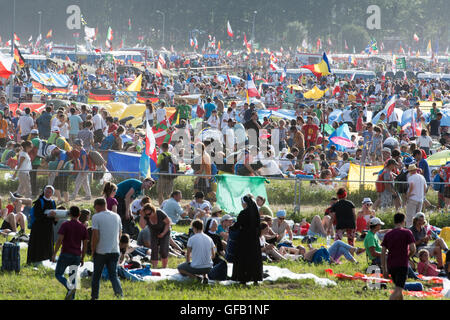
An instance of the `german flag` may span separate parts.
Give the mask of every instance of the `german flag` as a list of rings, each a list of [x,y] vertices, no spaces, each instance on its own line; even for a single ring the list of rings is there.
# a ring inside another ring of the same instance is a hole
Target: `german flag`
[[[14,47],[14,58],[19,67],[22,68],[25,66],[25,60],[17,47]]]

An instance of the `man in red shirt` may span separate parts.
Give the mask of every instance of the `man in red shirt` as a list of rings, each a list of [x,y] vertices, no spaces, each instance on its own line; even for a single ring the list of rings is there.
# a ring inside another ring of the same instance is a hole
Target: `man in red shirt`
[[[76,284],[70,283],[70,285],[64,275],[64,273],[67,267],[78,267],[80,264],[83,265],[84,261],[83,262],[87,249],[87,244],[89,237],[87,229],[84,224],[79,221],[79,217],[81,212],[79,208],[74,206],[70,208],[69,212],[70,220],[63,223],[58,232],[59,236],[56,243],[54,252],[51,261],[56,262],[56,255],[62,243],[61,253],[58,259],[55,271],[55,277],[64,285],[67,290],[66,300],[72,300],[75,298]],[[74,272],[78,272],[76,268]]]
[[[303,126],[302,130],[304,134],[306,144],[306,148],[310,147],[311,146],[315,146],[317,141],[318,136],[319,128],[313,121],[313,117],[309,116],[307,118],[307,123]]]

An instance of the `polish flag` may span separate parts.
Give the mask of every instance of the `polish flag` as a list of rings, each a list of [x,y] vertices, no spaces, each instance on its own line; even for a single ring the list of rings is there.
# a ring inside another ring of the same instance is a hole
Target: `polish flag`
[[[389,118],[392,114],[394,111],[396,103],[396,97],[394,94],[394,96],[388,103],[385,108],[386,112],[386,117]]]
[[[419,38],[416,33],[415,35],[414,33],[414,41],[419,42],[420,39]]]
[[[233,32],[229,21],[227,21],[227,32],[230,37],[234,37],[234,33]]]
[[[260,98],[260,95],[258,91],[250,74],[248,74],[246,86],[248,94],[248,97],[255,97]]]

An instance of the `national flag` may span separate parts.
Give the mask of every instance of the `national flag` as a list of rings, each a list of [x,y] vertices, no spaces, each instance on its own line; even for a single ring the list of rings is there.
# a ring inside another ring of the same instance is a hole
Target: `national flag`
[[[255,97],[260,98],[260,95],[256,87],[250,74],[250,72],[247,77],[246,88],[247,93],[248,97]]]
[[[432,55],[432,46],[431,41],[430,39],[427,47],[427,55]]]
[[[345,50],[348,50],[349,48],[345,39]]]
[[[227,86],[233,85],[232,84],[232,82],[229,76],[229,75],[228,71],[226,74],[227,78]]]
[[[285,66],[280,77],[280,82],[284,82],[284,79],[285,81],[287,75],[287,71],[286,66]]]
[[[234,37],[234,33],[233,32],[229,21],[227,21],[227,30],[228,36],[232,37],[232,38]]]
[[[328,38],[328,45],[331,46],[333,45],[331,40],[332,39]]]
[[[271,62],[269,67],[270,67],[271,70],[276,71],[280,68],[273,62]]]
[[[198,43],[197,38],[194,38],[194,45],[195,49],[198,49]]]
[[[306,38],[304,39],[303,39],[302,43],[302,47],[305,49],[309,48],[308,47],[308,43]]]
[[[109,27],[107,33],[107,40],[112,41],[114,37],[113,35],[113,31],[111,27]]]
[[[386,113],[386,118],[389,118],[391,116],[395,109],[396,103],[396,99],[397,101],[395,94],[389,101],[385,107],[384,111],[382,111]]]
[[[39,46],[42,39],[42,35],[40,34],[39,34],[37,39],[36,42],[35,47],[38,47]]]
[[[140,159],[139,166],[140,175],[145,178],[151,177],[152,168],[156,169],[157,158],[156,145],[156,140],[152,130],[148,122],[147,122],[146,126],[146,130],[145,147],[143,151]]]
[[[112,50],[112,47],[110,41],[107,39],[106,38],[105,45],[108,49]]]
[[[400,46],[399,53],[401,54],[405,54],[405,52],[401,44]]]
[[[131,92],[139,92],[141,91],[142,81],[142,74],[140,74],[128,87],[126,90],[126,91]]]
[[[247,50],[251,52],[252,45],[247,40],[245,32],[244,34],[244,45],[246,46]]]
[[[166,120],[165,120],[158,124],[153,127],[153,132],[156,143],[156,145],[160,146],[164,143],[170,143],[172,138],[173,130],[171,130],[171,126],[173,126],[176,122],[175,115],[179,112],[175,112]]]
[[[119,46],[118,49],[122,49],[124,44],[124,42],[122,38]]]
[[[20,38],[15,34],[17,33],[14,33],[14,39],[16,42],[20,42]]]
[[[191,37],[190,40],[190,46],[193,47],[194,47],[195,44],[193,39]]]
[[[85,39],[87,40],[91,40],[95,39],[96,33],[96,29],[94,28],[92,28],[85,26],[84,30],[85,32]]]
[[[322,98],[329,89],[323,90],[325,91],[320,90],[316,85],[313,89],[303,94],[306,99],[311,99],[318,100]]]
[[[14,58],[17,64],[20,68],[23,68],[25,65],[25,61],[21,53],[17,47],[15,47],[14,50]]]
[[[33,36],[31,35],[28,41],[29,43],[32,42]]]
[[[420,39],[419,38],[416,33],[415,35],[414,33],[414,38],[413,36],[414,40],[414,41],[419,42]]]
[[[52,29],[50,29],[47,34],[46,37],[47,39],[52,37]]]
[[[232,52],[231,51],[227,51],[226,55],[227,57],[231,57],[232,56]]]
[[[132,27],[131,22],[131,18],[129,18],[128,23],[129,31],[131,31],[131,25]]]
[[[349,64],[354,65],[352,66],[356,66],[357,65],[357,61],[353,56],[349,56]]]
[[[205,114],[204,106],[203,101],[201,98],[202,97],[199,97],[197,105],[197,109],[196,114],[198,118],[203,118]],[[228,74],[227,75],[228,77]]]
[[[331,70],[328,59],[326,53],[325,54],[324,52],[322,61],[318,64],[311,65],[307,65],[300,67],[310,70],[319,80],[322,76],[326,76],[330,74],[331,74]]]
[[[156,74],[157,76],[162,78],[163,74],[163,69],[161,64],[158,60],[157,68],[157,72]]]
[[[166,62],[162,54],[160,53],[158,60],[159,63],[164,67],[166,64]]]
[[[0,54],[0,78],[9,78],[13,73],[12,69],[13,69],[14,58],[9,56],[6,56],[1,53]]]

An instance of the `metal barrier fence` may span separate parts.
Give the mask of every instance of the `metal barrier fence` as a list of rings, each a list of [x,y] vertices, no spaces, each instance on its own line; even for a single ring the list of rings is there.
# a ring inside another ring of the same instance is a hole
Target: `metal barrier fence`
[[[313,207],[323,207],[329,205],[331,198],[336,196],[336,192],[339,187],[347,187],[349,183],[359,183],[359,190],[350,191],[348,197],[356,206],[360,208],[363,198],[370,197],[374,203],[378,196],[375,187],[375,182],[388,184],[393,181],[366,181],[362,184],[359,180],[348,181],[344,180],[303,179],[299,177],[268,177],[266,187],[268,203],[276,208],[300,214],[303,206]],[[140,178],[137,172],[121,172],[95,171],[89,172],[90,180],[91,197],[101,197],[104,183],[107,179],[116,184],[130,178]],[[191,200],[195,193],[194,186],[195,178],[213,178],[217,176],[206,175],[155,173],[153,176],[175,176],[173,190],[182,190],[183,200]],[[57,172],[68,175],[67,191],[71,196],[73,192],[77,173],[88,171],[42,170],[31,170],[37,174],[36,187],[37,192],[32,196],[37,196],[49,182],[50,177]],[[0,196],[9,196],[9,192],[16,192],[19,181],[10,179],[15,170],[0,169]],[[426,197],[436,206],[438,199],[437,192],[430,187]],[[158,186],[154,186],[147,194],[153,199],[158,199]],[[78,196],[84,196],[84,191],[81,187]],[[212,183],[212,192],[216,191],[216,185]],[[432,184],[435,185],[445,185],[445,182]],[[404,184],[408,182],[396,182],[396,184]],[[106,175],[103,179],[98,176]]]

